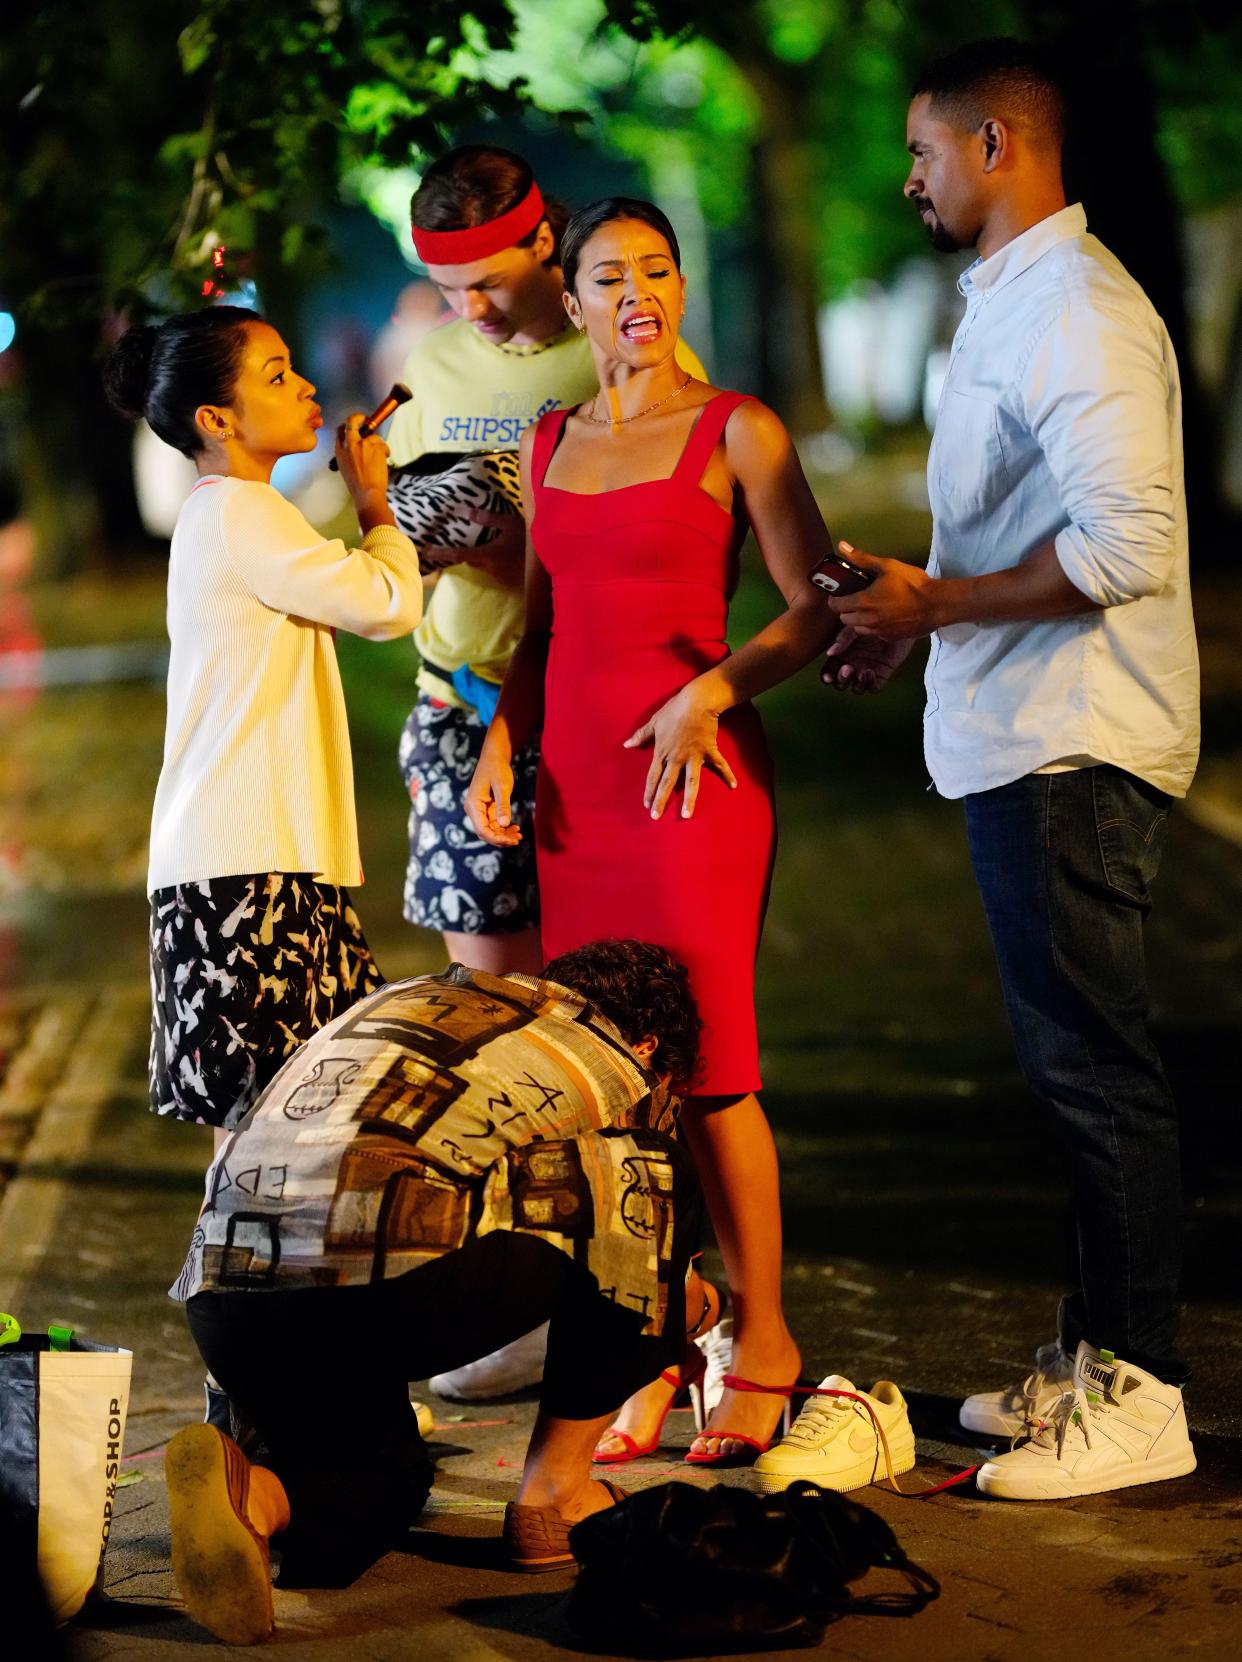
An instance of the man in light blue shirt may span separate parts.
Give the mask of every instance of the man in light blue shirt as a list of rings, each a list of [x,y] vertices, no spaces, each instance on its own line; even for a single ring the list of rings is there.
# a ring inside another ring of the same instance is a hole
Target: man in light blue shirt
[[[1025,1386],[966,1399],[962,1424],[995,1437],[1033,1432],[1021,1447],[984,1464],[981,1489],[1013,1500],[1070,1497],[1178,1476],[1195,1469],[1180,1388],[1189,1371],[1175,1350],[1181,1207],[1176,1110],[1148,1030],[1143,928],[1171,801],[1188,789],[1198,752],[1198,666],[1190,601],[1178,369],[1166,330],[1140,288],[1088,230],[1081,205],[1066,205],[1061,176],[1062,94],[1037,52],[1013,40],[968,45],[931,66],[916,87],[906,130],[913,163],[904,189],[940,250],[976,247],[979,257],[958,282],[967,306],[953,345],[927,470],[934,534],[927,570],[841,548],[876,575],[862,592],[830,601],[847,627],[831,648],[823,678],[833,686],[878,691],[919,636],[931,635],[924,737],[928,768],[941,794],[964,801],[972,862],[986,909],[1020,1062],[1069,1153],[1078,1244],[1077,1283],[1061,1304],[1058,1343],[1043,1347]]]

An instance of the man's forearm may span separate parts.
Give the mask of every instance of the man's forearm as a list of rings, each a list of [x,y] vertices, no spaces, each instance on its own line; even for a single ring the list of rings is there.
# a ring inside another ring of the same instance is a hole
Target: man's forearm
[[[1073,584],[1062,569],[1051,540],[1035,550],[1016,566],[978,576],[933,579],[932,606],[936,629],[963,622],[992,623],[1035,621],[1065,617],[1095,610],[1097,604]]]

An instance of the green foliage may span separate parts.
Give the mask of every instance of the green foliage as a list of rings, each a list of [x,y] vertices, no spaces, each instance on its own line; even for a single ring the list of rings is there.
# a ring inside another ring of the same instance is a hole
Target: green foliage
[[[909,83],[923,61],[967,39],[1008,32],[1035,39],[1106,39],[1111,28],[1136,30],[1156,95],[1157,142],[1181,206],[1192,211],[1237,198],[1242,140],[1242,13],[1212,0],[979,0],[968,8],[959,0],[622,0],[560,0],[552,9],[534,0],[513,0],[520,25],[514,50],[504,58],[527,76],[536,105],[545,110],[576,102],[591,111],[599,141],[648,164],[674,139],[691,156],[705,218],[713,225],[740,225],[751,212],[772,212],[772,204],[752,199],[750,172],[755,145],[779,140],[804,151],[814,188],[800,210],[819,227],[815,259],[822,299],[860,280],[886,277],[903,259],[925,251],[925,239],[899,192],[906,168],[903,135]],[[1126,136],[1112,132],[1099,135],[1125,167]],[[620,28],[641,43],[638,50],[617,37]],[[564,51],[565,40],[583,43],[580,50]]]
[[[485,113],[512,115],[528,102],[521,80],[499,83],[479,77],[480,59],[507,46],[515,28],[508,0],[473,0],[468,14],[452,0],[265,0],[77,0],[74,6],[37,5],[0,61],[0,155],[0,287],[33,318],[99,315],[119,303],[137,311],[189,301],[216,279],[211,250],[227,244],[224,281],[266,265],[307,261],[306,222],[335,197],[341,176],[361,160],[396,166],[443,142],[448,133]]]
[[[29,9],[0,58],[0,287],[31,316],[99,315],[118,303],[137,310],[196,298],[213,277],[212,248],[228,245],[225,276],[297,266],[301,281],[313,274],[314,218],[348,180],[410,166],[485,114],[509,117],[531,108],[592,124],[592,138],[664,174],[689,168],[706,224],[737,228],[771,204],[753,199],[756,146],[786,144],[811,186],[799,208],[818,228],[814,261],[822,297],[888,271],[924,244],[899,195],[905,163],[900,137],[909,76],[922,57],[974,33],[1063,31],[1100,0],[984,0],[967,10],[956,0],[490,0],[321,0],[80,0],[71,8],[45,0]],[[1141,34],[1159,105],[1159,148],[1184,206],[1204,207],[1235,193],[1242,128],[1242,62],[1238,25],[1191,1],[1123,0],[1124,16]]]

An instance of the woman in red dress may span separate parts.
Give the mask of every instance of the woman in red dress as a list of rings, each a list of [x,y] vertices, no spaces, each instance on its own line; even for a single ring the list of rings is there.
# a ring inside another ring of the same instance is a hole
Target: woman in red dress
[[[641,937],[663,944],[687,964],[703,1023],[703,1070],[681,1120],[702,1180],[734,1299],[733,1377],[774,1387],[768,1392],[728,1388],[689,1457],[703,1464],[750,1456],[771,1440],[801,1363],[781,1309],[781,1239],[777,1159],[760,1103],[753,973],[776,846],[771,767],[753,698],[820,655],[838,627],[806,573],[832,546],[785,428],[765,405],[690,378],[673,358],[685,292],[675,234],[658,208],[628,199],[609,199],[575,215],[564,242],[567,312],[591,340],[602,390],[590,404],[546,414],[521,441],[521,467],[529,536],[526,622],[466,802],[479,835],[502,847],[524,834],[511,820],[512,754],[543,723],[535,825],[546,949],[553,955],[603,936]],[[787,607],[775,620],[732,656],[724,637],[739,548],[749,525]],[[618,1459],[655,1441],[673,1384],[658,1381],[627,1407],[599,1456]]]

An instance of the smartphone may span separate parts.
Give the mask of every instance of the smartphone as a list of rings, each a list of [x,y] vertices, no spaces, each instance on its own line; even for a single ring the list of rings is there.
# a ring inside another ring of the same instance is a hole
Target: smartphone
[[[840,597],[855,593],[868,586],[878,574],[873,570],[866,570],[838,553],[833,552],[826,556],[814,566],[808,575],[811,583],[835,597]]]

